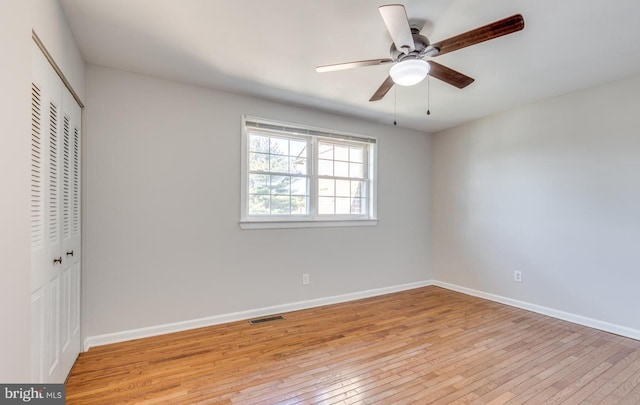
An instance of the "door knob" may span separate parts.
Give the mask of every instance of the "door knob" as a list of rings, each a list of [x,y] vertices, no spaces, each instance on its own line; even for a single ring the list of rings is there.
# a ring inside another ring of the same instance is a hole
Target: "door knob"
[[[73,258],[74,254],[74,251],[72,250],[68,252],[66,252],[66,256],[72,256]]]
[[[62,262],[62,257],[60,257],[56,259],[56,258],[53,259],[53,263],[54,265],[57,264],[61,264]]]

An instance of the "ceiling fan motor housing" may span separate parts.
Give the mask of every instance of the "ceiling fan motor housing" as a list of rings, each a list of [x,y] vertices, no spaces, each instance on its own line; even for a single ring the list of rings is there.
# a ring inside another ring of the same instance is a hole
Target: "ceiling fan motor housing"
[[[390,48],[390,57],[395,61],[401,60],[408,56],[413,56],[414,58],[419,55],[421,51],[430,45],[430,41],[424,36],[420,34],[416,28],[411,28],[414,44],[415,50],[411,52],[407,55],[403,52],[397,49],[393,42]]]

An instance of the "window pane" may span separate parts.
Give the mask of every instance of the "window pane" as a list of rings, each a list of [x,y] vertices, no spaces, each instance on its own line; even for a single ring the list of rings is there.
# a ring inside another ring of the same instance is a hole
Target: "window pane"
[[[308,179],[303,177],[291,177],[291,195],[301,196],[305,196],[309,195],[308,188]]]
[[[328,159],[332,160],[334,158],[333,155],[333,145],[331,144],[324,143],[320,142],[319,145],[318,150],[319,148],[318,154],[320,159]]]
[[[290,176],[271,176],[271,195],[283,195],[290,196]]]
[[[335,166],[335,170],[334,175],[337,177],[348,177],[349,175],[349,163],[345,162],[335,161],[334,166]]]
[[[318,174],[321,176],[333,176],[333,161],[329,160],[320,159],[318,162]]]
[[[270,193],[269,180],[269,176],[267,175],[254,174],[250,174],[249,179],[249,194],[258,194],[269,195]]]
[[[308,213],[308,197],[291,197],[291,214],[294,215],[307,215]]]
[[[283,138],[271,137],[270,140],[270,153],[280,155],[289,155],[289,141],[287,138]]]
[[[363,148],[350,147],[350,150],[349,161],[354,162],[363,163],[363,160],[364,152]]]
[[[249,215],[268,215],[270,212],[270,197],[267,195],[250,195],[249,202]]]
[[[334,198],[332,197],[319,197],[318,200],[318,213],[324,215],[329,214],[333,214],[335,213],[334,206]]]
[[[339,215],[344,214],[350,214],[350,206],[351,202],[350,198],[336,198],[335,204],[336,206],[336,211],[335,213]]]
[[[250,155],[250,171],[269,171],[269,155],[261,153],[255,153],[251,152]]]
[[[293,174],[306,174],[308,173],[307,168],[307,159],[305,158],[297,158],[293,157],[291,158],[290,159],[290,168],[289,172]]]
[[[345,161],[349,161],[349,147],[335,145],[334,148],[334,159],[337,160]]]
[[[351,197],[366,197],[367,195],[366,186],[366,182],[356,181],[351,181]]]
[[[319,179],[318,182],[318,194],[321,196],[334,196],[335,194],[335,181],[332,179]]]
[[[250,139],[250,151],[266,153],[270,152],[269,151],[269,137],[251,134]]]
[[[289,156],[271,155],[270,158],[270,171],[280,173],[289,173]]]
[[[341,197],[350,197],[351,193],[350,192],[350,181],[348,180],[336,180],[336,190],[335,195]]]
[[[367,213],[366,199],[360,198],[354,198],[351,202],[351,214],[364,215],[368,214]]]
[[[307,141],[290,140],[290,149],[289,153],[291,157],[306,158],[307,156]]]
[[[363,164],[359,163],[351,163],[349,164],[350,168],[350,177],[355,178],[363,178]]]
[[[290,197],[286,196],[271,196],[271,214],[278,215],[290,214]]]

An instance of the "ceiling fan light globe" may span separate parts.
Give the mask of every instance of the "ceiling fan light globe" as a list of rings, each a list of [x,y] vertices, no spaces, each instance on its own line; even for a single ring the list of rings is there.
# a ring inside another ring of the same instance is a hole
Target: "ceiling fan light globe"
[[[411,59],[398,62],[391,67],[389,73],[395,84],[403,86],[411,86],[416,84],[425,79],[429,72],[430,66],[427,61],[419,59]]]

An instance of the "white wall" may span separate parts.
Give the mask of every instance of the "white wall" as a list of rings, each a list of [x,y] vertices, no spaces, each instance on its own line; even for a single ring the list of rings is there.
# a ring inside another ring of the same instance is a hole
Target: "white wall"
[[[433,269],[437,280],[563,311],[640,331],[640,120],[640,76],[552,99],[490,117],[433,136],[432,201]],[[514,270],[523,271],[523,284],[513,283]]]
[[[430,279],[428,242],[429,216],[428,203],[430,138],[425,134],[346,118],[101,67],[88,65],[85,156],[86,165],[85,281],[84,333],[85,337],[366,290]],[[242,114],[370,135],[379,136],[379,224],[374,227],[266,230],[241,230],[238,223],[240,216],[240,147]],[[311,286],[301,286],[301,273],[311,274]]]
[[[2,142],[0,149],[0,183],[1,187],[0,210],[0,255],[2,262],[0,266],[0,366],[0,382],[5,383],[30,381],[30,227],[29,194],[30,107],[31,25],[28,4],[20,0],[10,1],[0,1],[0,53],[4,62],[0,70],[0,109],[2,113],[0,123],[0,138]]]

